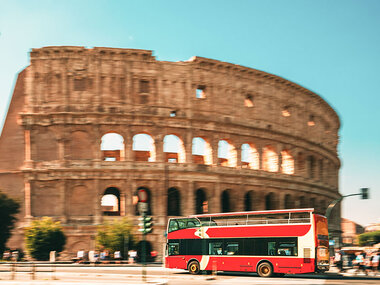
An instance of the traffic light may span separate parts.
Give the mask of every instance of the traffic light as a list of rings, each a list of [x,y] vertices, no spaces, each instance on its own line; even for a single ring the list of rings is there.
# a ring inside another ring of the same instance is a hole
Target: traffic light
[[[147,234],[152,232],[152,225],[153,227],[152,217],[143,215],[145,216],[139,218],[140,223],[139,224],[140,227],[139,232],[140,230],[143,234]]]
[[[361,188],[361,199],[369,199],[369,188]]]

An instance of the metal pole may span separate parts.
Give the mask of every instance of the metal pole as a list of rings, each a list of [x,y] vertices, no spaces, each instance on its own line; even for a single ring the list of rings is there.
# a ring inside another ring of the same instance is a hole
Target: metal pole
[[[361,195],[361,193],[356,193],[358,194],[351,194],[343,196],[338,199],[337,199],[332,202],[331,202],[326,211],[326,217],[328,221],[329,219],[329,218],[334,207],[345,198],[347,197]]]
[[[146,263],[146,257],[145,235],[145,226],[142,227],[144,228],[142,240],[142,245],[141,250],[142,250],[141,254],[142,260],[142,281],[145,282],[146,280],[146,267],[145,269]],[[142,216],[143,218],[143,223],[145,223],[146,212],[144,211]]]

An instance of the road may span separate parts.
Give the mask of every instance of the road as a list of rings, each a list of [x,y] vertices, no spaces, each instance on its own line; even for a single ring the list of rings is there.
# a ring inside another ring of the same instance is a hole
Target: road
[[[93,284],[97,285],[114,284],[143,284],[141,275],[142,269],[138,266],[93,266],[71,265],[60,265],[53,268],[51,266],[39,267],[33,277],[31,267],[22,267],[18,268],[16,273],[0,270],[0,285],[4,284],[11,285],[66,285],[70,284],[81,285]],[[146,281],[151,284],[163,284],[178,285],[197,284],[201,285],[206,284],[210,285],[219,284],[237,284],[241,285],[256,284],[348,284],[380,284],[380,274],[376,277],[367,277],[363,275],[353,276],[344,276],[333,273],[322,275],[289,275],[284,277],[270,278],[262,278],[250,273],[235,273],[219,272],[216,276],[204,275],[191,275],[183,270],[166,269],[156,266],[151,266],[146,268],[147,272],[147,277]],[[11,280],[13,276],[16,280]]]

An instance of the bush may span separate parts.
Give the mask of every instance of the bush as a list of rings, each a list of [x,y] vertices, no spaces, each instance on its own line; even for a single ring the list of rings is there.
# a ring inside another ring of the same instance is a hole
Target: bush
[[[371,246],[375,244],[380,243],[380,231],[373,231],[375,232],[371,232],[360,234],[359,237],[359,245],[362,246]]]
[[[33,221],[31,226],[27,228],[25,232],[26,242],[26,248],[28,252],[34,259],[43,261],[44,260],[49,260],[50,251],[56,251],[57,254],[61,252],[64,248],[66,238],[61,227],[60,222],[55,222],[49,217],[44,217],[40,220]]]
[[[0,257],[4,253],[6,243],[10,236],[11,236],[11,232],[14,227],[16,220],[16,215],[19,211],[20,204],[16,201],[4,194],[0,192]]]
[[[98,249],[104,249],[108,250],[112,252],[119,251],[122,253],[122,257],[125,258],[127,251],[135,248],[135,238],[133,234],[133,226],[131,222],[126,218],[120,220],[115,220],[111,223],[107,222],[99,226],[98,227],[96,239]]]

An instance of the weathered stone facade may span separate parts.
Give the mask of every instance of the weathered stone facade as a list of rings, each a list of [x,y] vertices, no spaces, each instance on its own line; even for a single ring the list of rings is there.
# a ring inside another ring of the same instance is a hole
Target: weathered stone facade
[[[274,75],[253,69],[211,59],[196,57],[184,62],[157,61],[149,50],[71,47],[46,47],[30,51],[31,64],[19,74],[0,140],[0,189],[23,202],[18,226],[9,245],[18,247],[22,242],[23,227],[36,217],[51,216],[63,223],[68,239],[66,250],[73,253],[79,248],[93,249],[96,225],[107,219],[121,216],[137,217],[133,197],[139,188],[144,187],[149,193],[150,211],[155,220],[154,233],[147,236],[156,251],[161,252],[168,214],[188,215],[204,211],[210,212],[256,210],[272,208],[314,207],[319,212],[324,212],[330,201],[340,197],[338,190],[338,175],[340,163],[337,153],[339,119],[335,111],[318,95],[296,84]],[[102,137],[108,133],[116,133],[123,137],[124,145],[122,150],[101,150]],[[152,138],[154,150],[149,151],[133,150],[133,141],[136,134],[147,134]],[[163,152],[165,135],[174,135],[182,141],[182,153]],[[117,197],[117,210],[109,212],[101,203],[103,196],[110,193]],[[208,146],[204,156],[193,152],[193,138],[201,138]],[[217,154],[221,139],[226,142],[232,155],[226,158]],[[330,225],[334,231],[340,228],[340,210],[338,209]],[[248,146],[252,161],[243,158],[242,149]],[[106,161],[107,155],[115,161]]]

